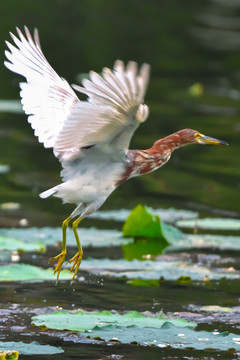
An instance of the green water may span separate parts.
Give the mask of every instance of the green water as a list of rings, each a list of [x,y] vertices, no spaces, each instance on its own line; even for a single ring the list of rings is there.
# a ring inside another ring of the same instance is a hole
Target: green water
[[[240,124],[239,116],[240,102],[240,44],[239,23],[240,9],[237,1],[208,0],[197,2],[188,0],[150,1],[123,1],[93,0],[89,1],[53,0],[49,2],[24,0],[2,0],[0,4],[0,64],[4,59],[4,40],[9,39],[8,32],[25,24],[31,29],[38,27],[44,54],[57,72],[71,83],[77,83],[80,73],[86,73],[91,69],[100,72],[104,66],[111,67],[116,58],[151,64],[151,79],[146,98],[150,111],[149,119],[139,128],[132,141],[131,148],[148,148],[156,140],[182,128],[193,128],[205,134],[228,142],[230,147],[218,147],[191,145],[176,151],[167,165],[154,173],[130,180],[117,189],[106,202],[102,209],[134,208],[140,202],[155,208],[175,207],[199,212],[199,216],[211,216],[239,218],[240,188],[239,144]],[[22,355],[21,359],[198,359],[237,359],[239,355],[228,352],[150,348],[142,346],[115,344],[110,346],[102,342],[92,342],[84,338],[74,338],[74,334],[48,332],[31,326],[31,316],[60,306],[65,309],[108,310],[126,311],[130,310],[175,313],[188,320],[198,319],[199,309],[202,305],[239,306],[239,282],[235,280],[220,282],[181,284],[175,281],[166,281],[158,287],[131,286],[123,280],[94,274],[84,270],[79,274],[86,279],[71,286],[67,280],[55,287],[53,282],[34,283],[0,283],[0,322],[1,340],[33,342],[63,347],[64,353],[54,355]],[[16,108],[9,104],[10,112],[0,111],[0,165],[9,165],[0,175],[0,203],[16,203],[14,207],[0,208],[0,228],[18,227],[21,223],[30,226],[60,226],[62,221],[73,209],[71,205],[62,205],[58,199],[39,199],[38,194],[48,188],[59,183],[60,166],[50,150],[44,149],[34,137],[25,115],[15,112]],[[184,263],[186,257],[201,263],[201,253],[205,262],[218,262],[218,266],[239,268],[239,251],[214,249],[193,249],[177,252]],[[21,78],[0,66],[0,99],[5,100],[19,100],[18,84]],[[233,323],[232,318],[209,318],[200,313],[198,330],[212,330],[229,331],[239,335],[239,322]],[[57,254],[57,246],[50,246],[44,254],[22,254],[19,261],[48,268],[48,258]],[[121,250],[115,247],[107,250],[86,248],[83,256],[118,258],[122,256]],[[121,223],[86,218],[84,226],[106,229],[121,228]],[[201,84],[193,90],[193,84]],[[0,262],[8,263],[9,259]]]

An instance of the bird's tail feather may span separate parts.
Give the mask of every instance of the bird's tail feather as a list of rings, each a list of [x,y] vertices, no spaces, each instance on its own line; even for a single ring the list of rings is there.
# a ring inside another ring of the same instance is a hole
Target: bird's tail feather
[[[41,195],[38,195],[42,198],[46,198],[50,196],[55,194],[57,190],[56,191],[56,187],[49,189],[39,194]]]

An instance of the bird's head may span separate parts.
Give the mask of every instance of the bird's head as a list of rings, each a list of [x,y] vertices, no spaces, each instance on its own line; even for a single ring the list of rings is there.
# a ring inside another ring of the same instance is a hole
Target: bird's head
[[[204,135],[199,132],[195,130],[189,129],[183,129],[185,130],[181,130],[177,133],[180,135],[181,143],[184,144],[193,143],[197,143],[205,145],[205,144],[216,145],[227,145],[229,144],[224,141]]]

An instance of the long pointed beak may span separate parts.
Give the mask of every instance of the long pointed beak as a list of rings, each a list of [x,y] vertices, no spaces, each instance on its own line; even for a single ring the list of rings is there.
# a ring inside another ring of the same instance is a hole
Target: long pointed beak
[[[219,145],[230,145],[227,142],[220,140],[210,137],[204,135],[200,137],[197,139],[197,143],[198,142],[201,144]]]

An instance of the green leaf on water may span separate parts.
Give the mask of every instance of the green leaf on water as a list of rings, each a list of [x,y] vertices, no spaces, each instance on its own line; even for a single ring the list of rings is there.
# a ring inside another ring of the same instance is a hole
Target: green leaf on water
[[[10,264],[8,265],[4,265],[0,266],[0,281],[39,281],[43,280],[48,281],[46,280],[56,281],[56,276],[53,272],[53,269],[45,269],[31,265],[27,264]],[[69,280],[72,278],[72,274],[67,270],[62,270],[60,274],[60,280]]]
[[[11,341],[3,342],[5,341],[0,341],[0,355],[2,350],[3,353],[7,347],[7,349],[17,349],[17,351],[15,350],[11,351],[18,353],[18,352],[22,355],[42,355],[40,354],[51,355],[56,354],[64,352],[62,348],[49,345],[42,345],[35,341],[30,343],[18,342]],[[10,359],[6,357],[6,359],[8,359],[9,360]],[[2,360],[1,358],[0,356],[0,360]]]
[[[124,237],[132,237],[137,238],[135,237],[148,238],[162,238],[165,242],[167,241],[164,236],[162,232],[161,226],[161,222],[159,217],[151,213],[149,208],[145,206],[139,205],[133,209],[124,224],[122,230]]]
[[[27,243],[21,240],[15,238],[11,238],[3,236],[0,236],[0,250],[16,251],[16,250],[20,252],[45,252],[46,248],[46,246],[40,241],[29,243]]]
[[[164,239],[161,229],[160,219],[158,216],[152,215],[148,208],[145,206],[139,205],[133,209],[128,217],[125,222],[122,229],[123,236],[128,237],[132,237],[153,238],[157,238],[159,237]]]
[[[144,328],[148,327],[160,329],[165,325],[169,323],[179,328],[188,327],[195,327],[196,323],[187,321],[183,319],[169,319],[161,317],[145,316],[136,311],[132,311],[122,315],[118,313],[109,311],[93,312],[86,312],[81,310],[76,312],[64,311],[60,311],[49,314],[38,315],[33,317],[32,319],[35,326],[45,327],[49,329],[64,330],[86,332],[111,326],[115,328],[126,328],[131,327]]]
[[[105,311],[97,312],[91,312],[80,311],[76,312],[64,311],[60,311],[54,313],[35,316],[32,319],[33,324],[37,326],[51,329],[75,331],[81,332],[81,336],[85,336],[92,339],[96,339],[110,342],[115,341],[130,344],[130,343],[146,345],[154,345],[161,348],[169,346],[173,348],[179,349],[192,347],[201,350],[209,348],[223,350],[227,350],[233,348],[240,350],[239,336],[235,334],[214,332],[200,331],[193,330],[197,324],[193,322],[188,322],[183,319],[172,319],[157,316],[152,314],[148,314],[149,316],[143,315],[138,312],[134,311],[122,315],[116,312]]]
[[[19,352],[14,350],[10,351],[0,351],[0,360],[18,360],[19,356]]]
[[[133,209],[123,226],[122,232],[124,237],[134,237],[135,241],[129,244],[122,245],[124,259],[128,260],[150,258],[150,257],[162,254],[164,249],[168,247],[171,244],[183,238],[182,232],[170,225],[164,224],[157,215],[152,214],[149,208],[145,206],[139,205],[134,209]]]
[[[161,223],[161,233],[163,236],[159,238],[138,238],[131,242],[122,245],[123,255],[124,259],[128,260],[137,259],[141,260],[143,259],[150,258],[154,256],[162,254],[163,252],[170,244],[173,245],[186,238],[186,235],[176,228],[171,225],[168,225],[162,222]]]

